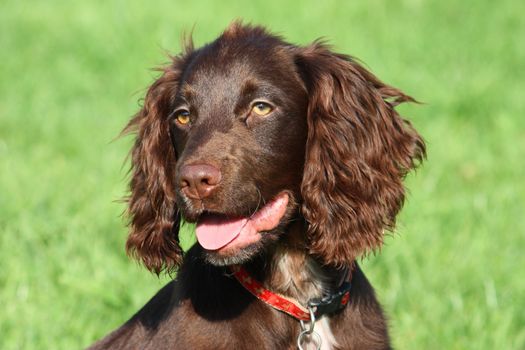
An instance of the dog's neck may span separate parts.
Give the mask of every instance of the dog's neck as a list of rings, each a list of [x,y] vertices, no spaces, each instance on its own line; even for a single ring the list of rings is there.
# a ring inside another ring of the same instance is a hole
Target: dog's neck
[[[269,289],[273,291],[296,299],[304,305],[311,299],[320,297],[329,290],[330,282],[331,278],[321,267],[318,263],[302,251],[279,248],[275,253],[271,264],[269,268],[270,269],[267,280],[265,282]]]
[[[267,262],[264,266],[263,279],[263,283],[269,290],[296,299],[305,306],[310,299],[318,298],[331,292],[338,288],[341,281],[341,271],[330,267],[324,266],[309,254],[304,240],[305,234],[305,230],[304,225],[297,223],[290,226],[285,234],[284,243],[277,245],[268,258]]]

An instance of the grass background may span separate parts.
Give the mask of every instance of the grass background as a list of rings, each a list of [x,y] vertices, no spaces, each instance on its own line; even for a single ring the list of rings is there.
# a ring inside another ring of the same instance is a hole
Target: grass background
[[[525,349],[525,340],[525,152],[525,20],[525,2],[516,1],[388,0],[354,1],[156,1],[24,1],[0,0],[0,303],[0,349],[71,349],[84,347],[125,321],[168,280],[155,278],[124,255],[125,227],[120,214],[125,207],[118,201],[126,192],[126,155],[131,143],[130,137],[112,141],[138,107],[138,101],[156,74],[148,69],[167,61],[165,50],[177,52],[181,32],[195,26],[194,37],[198,46],[213,39],[232,19],[240,18],[267,26],[295,43],[305,44],[320,36],[328,37],[338,50],[359,57],[381,78],[426,103],[402,107],[403,114],[409,117],[428,142],[429,161],[407,181],[411,191],[400,218],[397,234],[388,239],[381,253],[362,262],[389,315],[394,346],[401,349]]]

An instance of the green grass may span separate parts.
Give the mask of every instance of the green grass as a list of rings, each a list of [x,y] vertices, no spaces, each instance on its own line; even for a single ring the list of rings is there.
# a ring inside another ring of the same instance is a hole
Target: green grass
[[[320,36],[328,37],[338,50],[360,57],[379,77],[426,103],[401,108],[428,141],[428,162],[407,180],[411,192],[399,220],[399,228],[380,253],[363,261],[364,268],[391,318],[393,345],[401,349],[525,349],[525,162],[525,20],[525,3],[516,1],[470,1],[376,0],[364,2],[334,1],[162,1],[158,2],[104,1],[0,1],[0,302],[0,349],[71,349],[84,347],[120,324],[149,299],[168,278],[157,279],[125,256],[124,245],[126,234],[120,199],[126,192],[126,155],[131,143],[130,137],[113,141],[138,106],[137,102],[156,74],[147,69],[167,61],[165,50],[178,51],[180,32],[193,28],[197,45],[213,39],[232,19],[239,18],[266,25],[293,42],[305,44]]]

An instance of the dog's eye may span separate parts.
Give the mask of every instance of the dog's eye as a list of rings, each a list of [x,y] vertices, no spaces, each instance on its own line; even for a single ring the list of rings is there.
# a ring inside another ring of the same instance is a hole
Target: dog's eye
[[[175,113],[175,118],[179,124],[184,125],[188,124],[190,121],[190,112],[186,110],[180,110],[176,112]]]
[[[256,114],[260,116],[264,116],[270,113],[273,109],[268,103],[262,102],[257,102],[253,105],[252,110],[255,114]]]

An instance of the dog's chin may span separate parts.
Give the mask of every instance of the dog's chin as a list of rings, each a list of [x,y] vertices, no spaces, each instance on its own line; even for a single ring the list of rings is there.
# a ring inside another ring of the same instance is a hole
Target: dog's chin
[[[266,248],[270,246],[279,239],[279,233],[275,230],[271,232],[262,233],[262,236],[260,240],[245,247],[241,248],[223,249],[216,251],[203,249],[203,256],[205,261],[210,264],[216,266],[226,266],[243,264],[248,262],[258,256],[262,254],[267,250]]]

